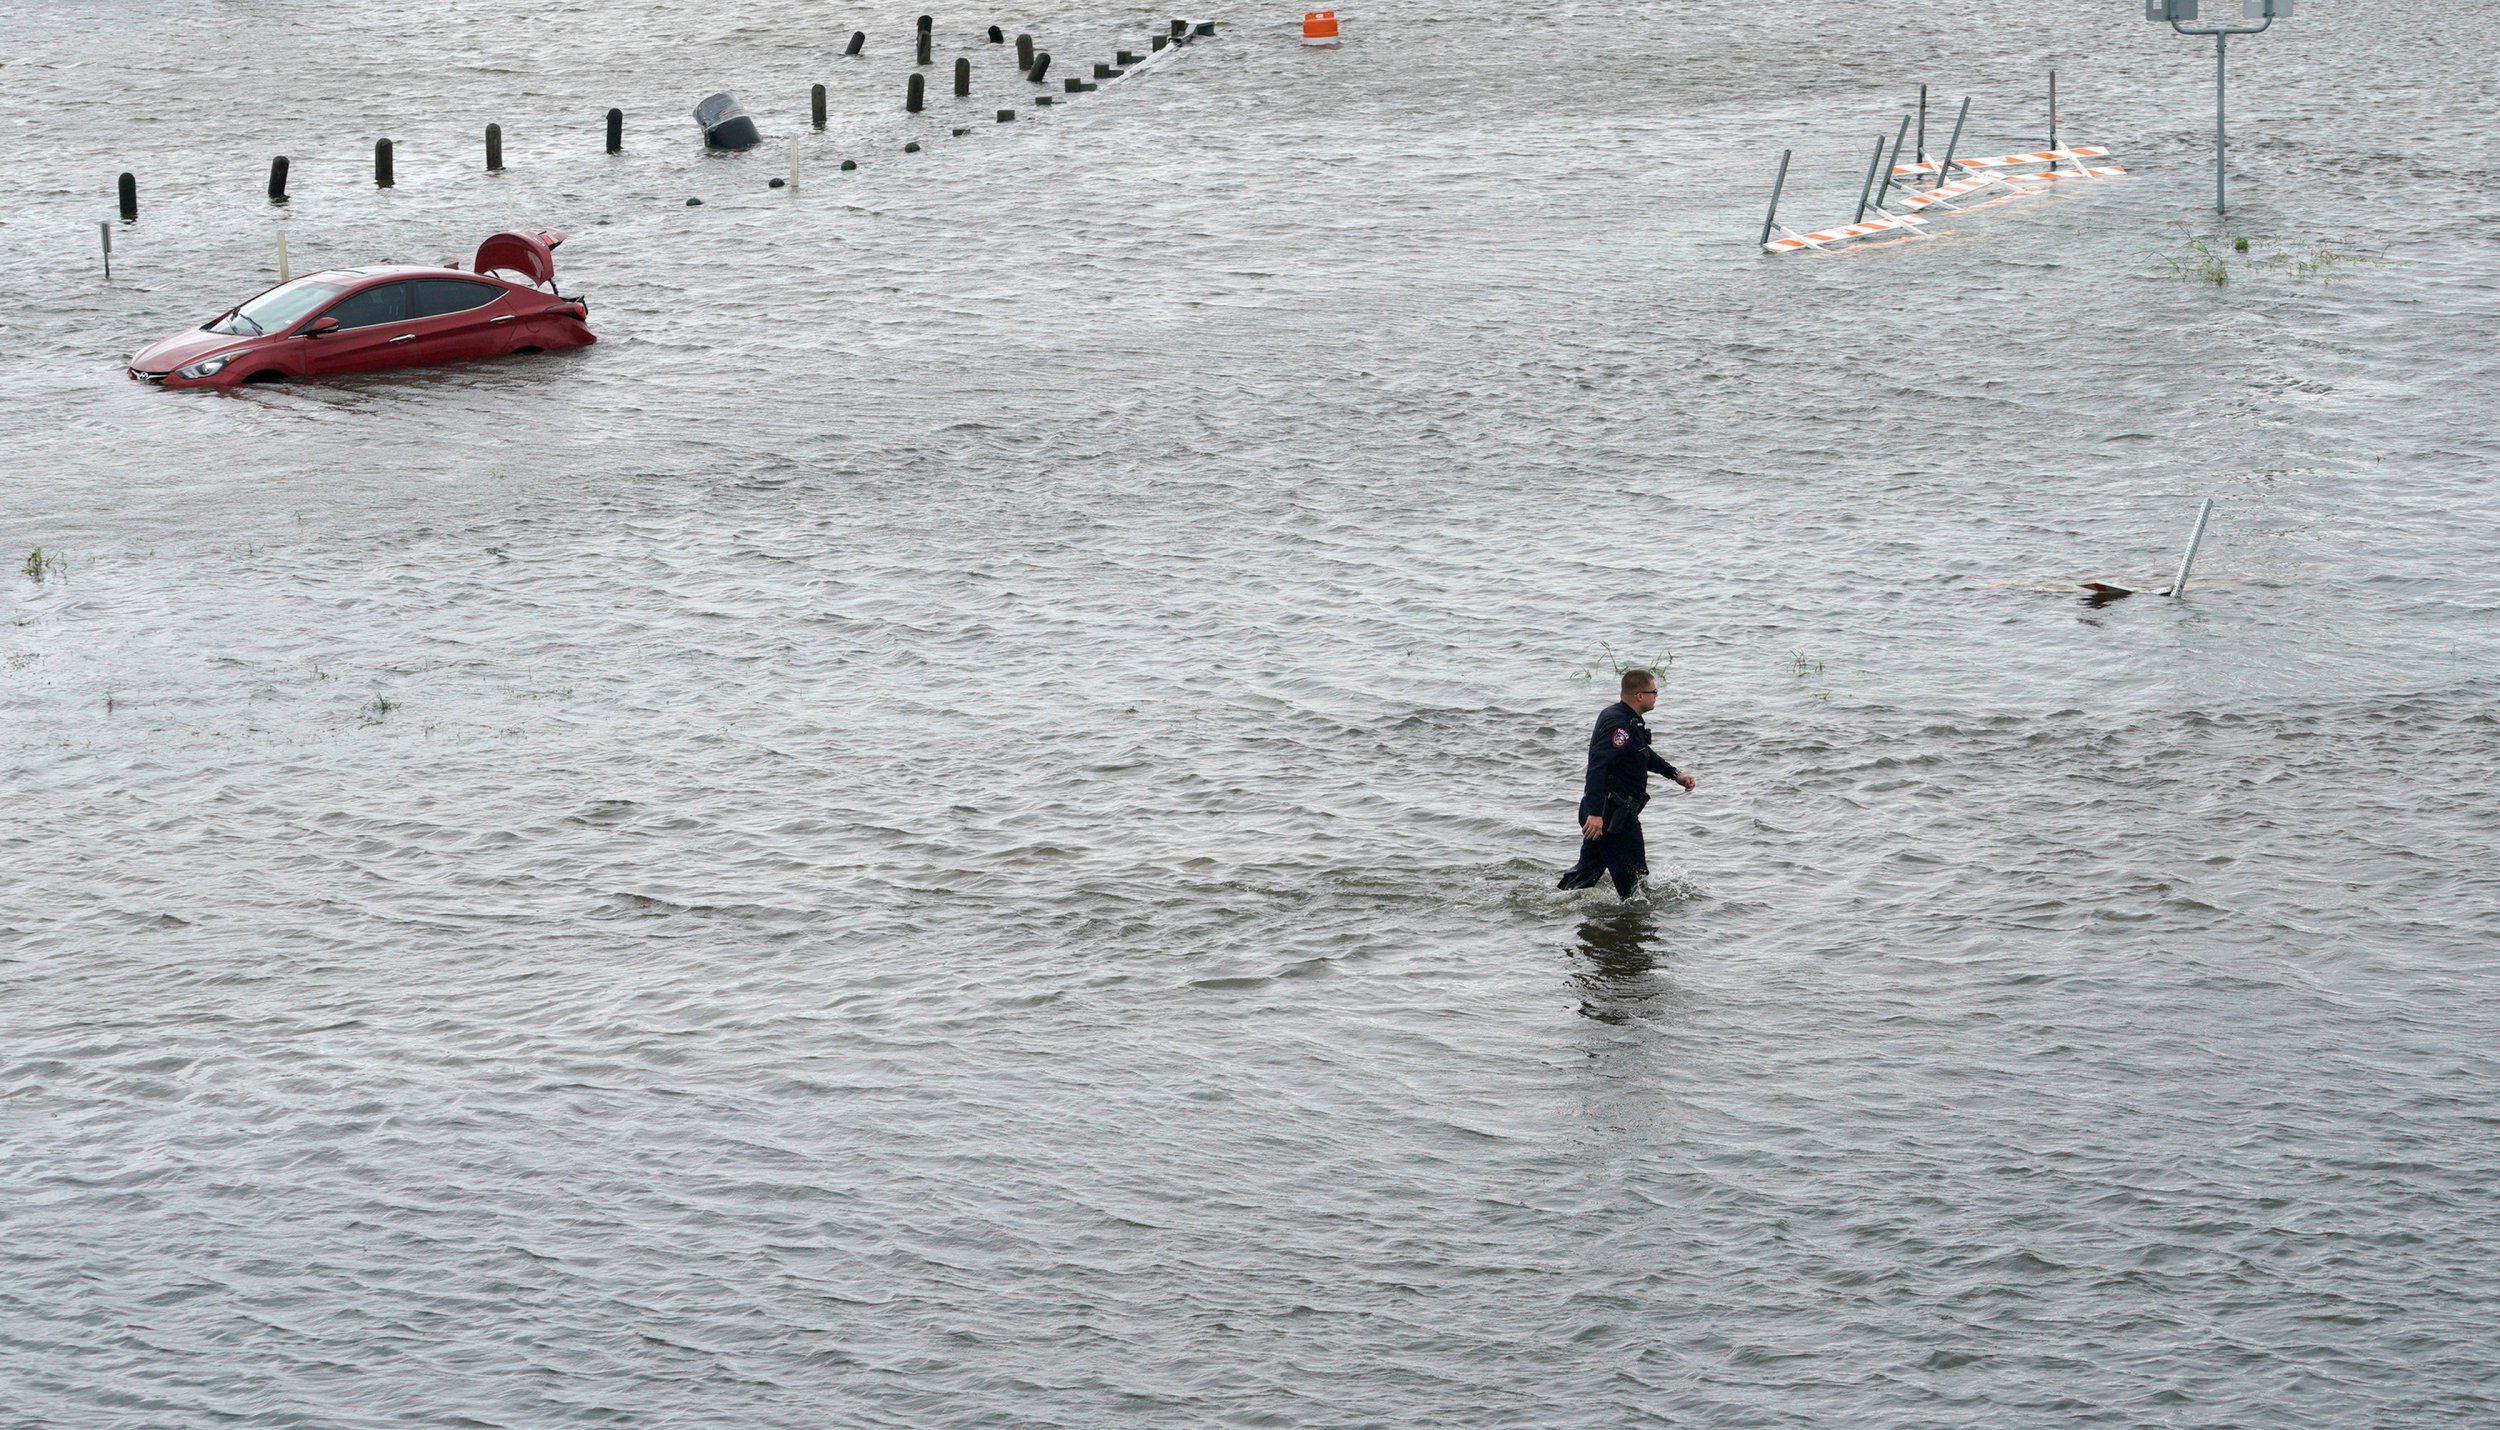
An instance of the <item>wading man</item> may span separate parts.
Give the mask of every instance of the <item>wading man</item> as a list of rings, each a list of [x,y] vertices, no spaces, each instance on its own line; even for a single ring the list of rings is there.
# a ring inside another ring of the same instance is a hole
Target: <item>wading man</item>
[[[1592,888],[1602,876],[1610,876],[1619,896],[1628,900],[1647,871],[1644,839],[1638,816],[1648,799],[1647,776],[1654,771],[1693,791],[1696,781],[1653,752],[1644,716],[1657,704],[1656,683],[1650,671],[1635,668],[1622,674],[1619,700],[1599,713],[1590,741],[1584,789],[1578,808],[1583,838],[1578,863],[1561,877],[1560,889]]]

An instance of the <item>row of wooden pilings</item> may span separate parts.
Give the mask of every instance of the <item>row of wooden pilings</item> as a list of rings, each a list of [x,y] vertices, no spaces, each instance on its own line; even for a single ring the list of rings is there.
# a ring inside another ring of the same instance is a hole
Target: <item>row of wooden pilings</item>
[[[1036,84],[1045,83],[1052,61],[1049,51],[1037,49],[1031,35],[1020,33],[1013,38],[1019,74]],[[1118,50],[1113,62],[1096,64],[1091,82],[1071,75],[1063,79],[1064,93],[1092,92],[1103,79],[1118,78],[1144,57],[1128,50]],[[1173,19],[1166,34],[1152,35],[1150,53],[1216,33],[1215,23]],[[384,188],[395,187],[394,141],[384,137],[375,142],[373,156],[374,184]],[[270,203],[288,202],[289,157],[280,154],[272,159],[267,188]],[[125,221],[136,221],[139,212],[136,176],[126,171],[118,177],[119,214]],[[501,124],[489,123],[484,130],[485,170],[491,174],[504,170]],[[611,107],[605,115],[605,150],[611,154],[622,153],[624,112]],[[933,18],[924,14],[918,19],[915,44],[916,64],[931,65]],[[827,124],[827,87],[819,82],[810,88],[811,127],[821,131]],[[905,111],[919,114],[924,108],[924,79],[917,72],[906,78]],[[955,59],[953,93],[958,97],[970,96],[973,68],[969,57]],[[847,57],[860,57],[868,40],[865,31],[855,31],[844,52]],[[1003,28],[992,24],[986,33],[990,43],[1006,44]],[[1001,122],[1013,118],[1012,109],[997,112]],[[854,161],[844,161],[842,168],[855,168]],[[1047,94],[1037,102],[1050,103]]]

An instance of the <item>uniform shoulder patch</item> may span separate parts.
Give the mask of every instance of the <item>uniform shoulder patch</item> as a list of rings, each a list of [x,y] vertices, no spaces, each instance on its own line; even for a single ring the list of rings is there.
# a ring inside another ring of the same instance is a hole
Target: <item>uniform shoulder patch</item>
[[[1619,726],[1611,732],[1611,742],[1617,748],[1627,747],[1631,739],[1629,729]]]

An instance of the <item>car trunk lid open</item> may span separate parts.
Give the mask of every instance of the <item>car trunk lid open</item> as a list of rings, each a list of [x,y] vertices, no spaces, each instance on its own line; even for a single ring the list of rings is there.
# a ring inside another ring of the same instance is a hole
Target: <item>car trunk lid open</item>
[[[521,277],[534,286],[552,286],[554,271],[553,250],[564,242],[567,235],[561,230],[544,229],[528,231],[508,231],[496,233],[484,241],[476,253],[473,269],[482,275],[501,270]]]

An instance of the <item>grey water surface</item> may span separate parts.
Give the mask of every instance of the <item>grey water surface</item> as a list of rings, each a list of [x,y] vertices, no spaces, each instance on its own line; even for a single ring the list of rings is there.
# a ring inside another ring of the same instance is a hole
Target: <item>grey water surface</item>
[[[0,1426],[2453,1426],[2499,1419],[2499,734],[2495,10],[2321,0],[2232,52],[2237,212],[2210,214],[2211,52],[2110,3],[1349,8],[1339,49],[1305,50],[1292,6],[1219,10],[1219,35],[1045,110],[980,30],[1032,31],[1070,73],[1164,26],[1168,12],[1063,3],[937,15],[937,74],[971,54],[976,93],[902,113],[912,9],[800,3],[0,3]],[[130,383],[127,355],[273,281],[281,227],[296,268],[455,259],[506,225],[563,226],[562,288],[590,299],[597,347],[469,367],[214,395]],[[1848,218],[1871,141],[1930,83],[1932,147],[1969,93],[1967,152],[2039,146],[2054,64],[2063,138],[2109,145],[2131,176],[1951,220],[1929,240],[1772,261],[1751,248],[1779,150],[1797,223]],[[1653,902],[1561,894],[1583,738],[1620,661],[1671,657],[1655,728],[1701,787],[1652,806]],[[2189,598],[2086,603],[2083,581],[2160,588],[2201,496],[2219,504]],[[687,110],[726,87],[758,118],[761,149],[706,156]],[[95,231],[126,168],[142,194],[103,281]],[[290,206],[261,197],[271,154],[293,159]]]

